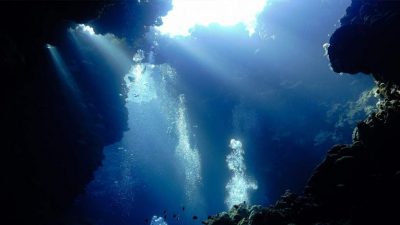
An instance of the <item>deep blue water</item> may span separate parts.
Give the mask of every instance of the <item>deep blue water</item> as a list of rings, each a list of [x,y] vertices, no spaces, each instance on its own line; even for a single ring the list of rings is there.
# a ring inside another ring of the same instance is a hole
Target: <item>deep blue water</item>
[[[287,188],[300,193],[310,174],[329,148],[336,143],[350,143],[352,130],[356,123],[366,115],[363,109],[366,105],[374,105],[375,100],[366,93],[374,86],[370,77],[351,76],[334,74],[330,69],[322,47],[334,30],[349,1],[286,0],[276,1],[267,7],[259,18],[259,34],[249,37],[243,26],[223,27],[216,25],[196,28],[191,37],[170,39],[161,37],[154,61],[148,57],[131,62],[131,71],[126,73],[130,93],[127,104],[129,112],[129,129],[120,142],[106,148],[103,165],[96,173],[95,178],[86,189],[86,193],[80,196],[71,212],[72,216],[96,225],[149,224],[153,215],[165,216],[167,224],[198,224],[208,216],[228,209],[226,202],[229,195],[226,187],[233,174],[226,162],[227,155],[233,151],[229,146],[231,139],[240,140],[243,146],[246,180],[257,184],[257,190],[248,190],[248,203],[265,205],[272,204]],[[193,221],[193,215],[200,218]]]

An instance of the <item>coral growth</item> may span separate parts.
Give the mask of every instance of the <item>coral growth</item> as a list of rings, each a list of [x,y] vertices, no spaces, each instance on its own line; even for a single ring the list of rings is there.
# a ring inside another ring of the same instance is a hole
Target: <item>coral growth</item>
[[[243,204],[234,207],[227,213],[221,213],[206,220],[203,224],[214,225],[252,225],[323,224],[381,224],[391,222],[400,223],[400,218],[396,204],[400,199],[400,153],[398,149],[400,137],[400,88],[395,85],[388,86],[380,83],[378,90],[383,99],[378,106],[378,111],[359,123],[354,132],[353,143],[349,145],[336,145],[328,152],[326,157],[313,173],[302,195],[297,195],[288,191],[273,206],[261,208],[257,206],[249,207]],[[238,213],[238,209],[243,210],[243,213]]]
[[[351,6],[347,9],[347,13],[341,20],[342,26],[332,35],[328,52],[331,64],[335,72],[355,73],[362,72],[373,75],[377,82],[376,94],[380,96],[376,111],[372,113],[363,121],[359,122],[354,131],[352,145],[336,145],[328,152],[324,160],[314,171],[301,195],[297,195],[288,191],[273,206],[261,208],[254,208],[243,205],[236,206],[227,213],[222,213],[210,218],[202,223],[210,225],[234,225],[238,224],[257,225],[317,224],[322,225],[345,224],[349,225],[358,224],[400,224],[399,207],[395,205],[400,201],[400,159],[399,145],[400,135],[400,68],[397,64],[399,51],[400,2],[394,1],[353,0]],[[243,209],[245,213],[238,214],[236,209]]]
[[[376,80],[386,82],[394,82],[399,84],[400,80],[399,75],[400,69],[397,63],[400,50],[400,21],[400,5],[398,1],[357,0],[353,0],[351,4],[346,11],[346,15],[340,20],[342,26],[334,32],[331,37],[328,49],[328,53],[332,68],[336,72],[341,72],[353,74],[360,72],[373,75]]]

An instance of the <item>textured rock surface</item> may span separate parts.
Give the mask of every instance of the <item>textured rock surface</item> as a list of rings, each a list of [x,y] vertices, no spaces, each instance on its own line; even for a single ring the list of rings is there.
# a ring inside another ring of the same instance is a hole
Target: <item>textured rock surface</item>
[[[127,111],[125,107],[126,89],[123,80],[122,74],[114,74],[104,65],[93,64],[93,69],[83,70],[78,63],[70,68],[72,77],[76,80],[80,91],[80,100],[73,99],[73,94],[65,89],[65,84],[58,79],[56,71],[45,47],[48,43],[65,50],[63,57],[69,62],[74,53],[68,49],[65,33],[70,24],[93,21],[103,30],[107,32],[108,26],[101,27],[101,15],[114,10],[120,11],[130,3],[131,9],[136,11],[136,20],[131,23],[142,29],[132,31],[131,39],[141,37],[145,31],[145,26],[154,24],[160,15],[167,10],[166,4],[161,5],[159,1],[152,1],[141,4],[135,1],[58,1],[18,2],[7,1],[0,3],[0,22],[2,30],[0,34],[0,69],[2,76],[4,102],[2,109],[4,113],[2,126],[5,143],[2,147],[1,170],[2,221],[8,221],[7,224],[59,224],[58,218],[93,177],[93,173],[101,163],[103,157],[102,150],[105,145],[118,141],[127,127]],[[122,36],[124,31],[116,26],[113,31]],[[120,15],[119,20],[131,19]],[[159,7],[158,11],[153,12],[154,7]],[[140,16],[147,15],[146,19]],[[94,62],[84,62],[89,64]]]
[[[400,6],[399,1],[360,0],[353,0],[351,5],[346,11],[346,15],[340,20],[342,25],[331,37],[328,52],[332,67],[335,72],[341,72],[353,74],[360,72],[371,74],[379,81],[400,83],[399,75],[400,71],[397,63],[398,59],[398,53],[400,50],[400,21]]]
[[[400,153],[399,149],[400,131],[400,73],[398,63],[400,24],[400,1],[391,1],[353,0],[345,15],[341,20],[342,25],[331,37],[328,53],[334,71],[354,74],[360,72],[371,74],[377,81],[377,95],[381,96],[376,111],[363,121],[359,122],[354,131],[352,145],[336,145],[327,153],[326,157],[314,171],[301,195],[286,192],[274,205],[251,211],[248,206],[244,207],[248,212],[238,217],[235,209],[214,216],[203,222],[208,225],[223,224],[273,225],[346,224],[400,224],[400,208],[396,205],[400,200]]]

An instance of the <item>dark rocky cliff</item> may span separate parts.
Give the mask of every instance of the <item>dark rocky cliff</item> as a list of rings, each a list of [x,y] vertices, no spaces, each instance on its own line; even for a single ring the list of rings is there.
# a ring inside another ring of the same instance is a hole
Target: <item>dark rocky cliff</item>
[[[380,98],[376,111],[363,121],[359,122],[354,131],[352,145],[338,145],[329,150],[325,158],[312,174],[302,194],[298,195],[288,191],[273,205],[269,207],[238,205],[234,207],[227,213],[223,213],[210,217],[202,223],[210,225],[225,225],[229,224],[252,225],[260,224],[271,225],[348,224],[400,224],[400,208],[398,204],[400,200],[400,154],[399,150],[400,130],[400,79],[399,74],[398,55],[400,48],[400,1],[353,0],[341,22],[341,27],[336,30],[331,37],[328,49],[329,57],[333,71],[353,74],[362,73],[372,75],[377,83],[377,94]]]
[[[73,94],[57,76],[57,72],[45,44],[50,44],[64,50],[64,58],[71,63],[74,56],[67,43],[66,34],[67,29],[74,24],[91,22],[102,32],[112,32],[116,35],[127,36],[133,41],[142,37],[146,31],[147,27],[159,22],[159,17],[167,12],[169,6],[166,1],[148,1],[140,3],[136,1],[105,1],[37,1],[16,2],[8,1],[0,3],[0,21],[1,25],[0,42],[0,69],[2,77],[2,89],[5,102],[2,108],[3,112],[2,133],[6,144],[2,146],[1,169],[2,221],[8,224],[59,224],[59,217],[65,209],[69,207],[75,198],[93,178],[93,173],[100,166],[103,156],[102,151],[104,146],[120,140],[123,132],[127,129],[127,110],[125,106],[126,89],[122,74],[117,74],[108,69],[109,65],[99,65],[97,61],[84,62],[93,66],[90,70],[84,69],[77,63],[71,71],[71,76],[76,82],[80,97],[79,101],[73,98]],[[113,18],[114,27],[108,23]],[[114,18],[115,12],[119,12],[118,17]]]

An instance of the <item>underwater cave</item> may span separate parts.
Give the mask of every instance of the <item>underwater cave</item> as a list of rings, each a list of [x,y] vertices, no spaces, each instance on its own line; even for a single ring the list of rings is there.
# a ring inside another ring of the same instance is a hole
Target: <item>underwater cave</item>
[[[0,49],[5,99],[4,140],[2,170],[3,222],[14,225],[265,225],[360,225],[400,224],[400,146],[400,70],[398,64],[400,48],[400,0],[99,0],[94,1],[1,1],[0,6]]]

